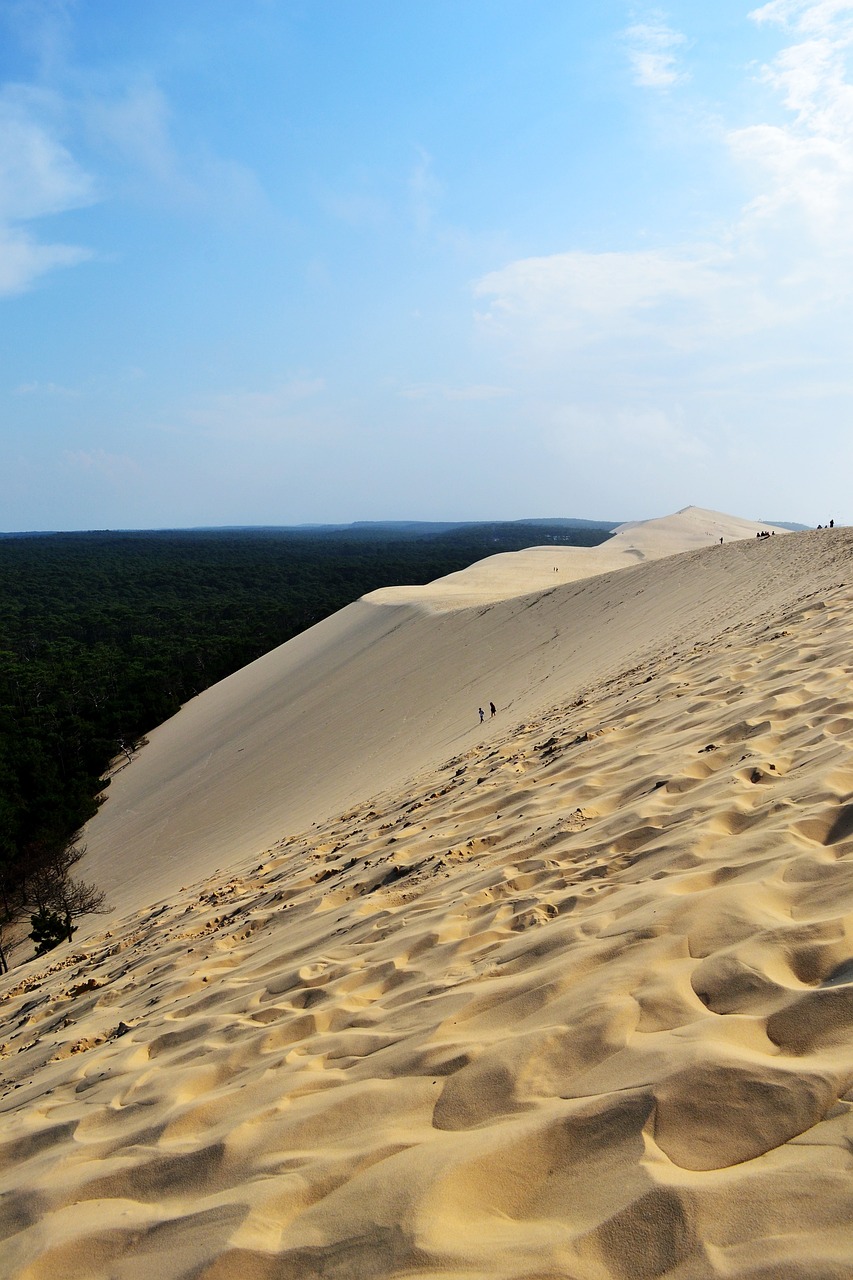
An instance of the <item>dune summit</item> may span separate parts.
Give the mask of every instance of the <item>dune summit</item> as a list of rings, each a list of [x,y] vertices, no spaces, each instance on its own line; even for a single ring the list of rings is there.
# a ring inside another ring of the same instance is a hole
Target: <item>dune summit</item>
[[[103,887],[117,911],[135,910],[192,882],[379,790],[398,784],[476,742],[477,707],[496,699],[504,725],[563,694],[573,697],[669,642],[704,635],[713,618],[749,616],[752,597],[730,597],[729,581],[738,551],[733,539],[753,540],[761,525],[689,507],[673,517],[620,527],[610,541],[596,548],[542,548],[496,556],[424,587],[389,588],[372,593],[204,692],[153,733],[137,760],[114,776],[102,810],[84,832],[89,855],[83,873]],[[655,578],[625,579],[623,571],[685,550],[718,547],[698,578],[691,559],[658,568]],[[757,594],[772,599],[781,586],[770,573]],[[771,565],[766,555],[754,567]]]
[[[531,589],[528,564],[510,592],[511,565],[474,566],[460,599],[460,575],[402,597],[375,593],[204,694],[163,727],[116,782],[89,832],[89,875],[110,872],[117,915],[103,928],[2,980],[0,1258],[8,1276],[295,1280],[307,1277],[645,1280],[654,1277],[849,1277],[853,1243],[849,1187],[853,1089],[853,701],[850,682],[853,532],[837,529],[756,540],[754,524],[729,535],[695,527],[728,518],[691,510],[627,531],[625,568],[595,562],[590,575]],[[493,697],[500,710],[481,726],[476,711]],[[495,572],[505,585],[473,602]]]

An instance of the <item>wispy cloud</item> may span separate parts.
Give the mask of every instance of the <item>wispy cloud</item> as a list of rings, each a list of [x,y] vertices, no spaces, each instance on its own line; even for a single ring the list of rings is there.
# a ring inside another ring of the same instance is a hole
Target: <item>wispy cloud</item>
[[[853,16],[853,2],[849,0],[772,0],[752,11],[749,16],[756,22],[775,22],[790,26],[795,26],[803,32],[820,33],[832,28],[840,18]]]
[[[119,192],[140,200],[164,203],[179,208],[219,213],[260,207],[265,199],[259,182],[253,171],[239,162],[204,151],[192,151],[177,140],[173,112],[168,96],[151,76],[141,76],[126,85],[117,93],[90,94],[80,106],[92,143],[124,167],[124,189]]]
[[[62,124],[61,105],[54,95],[20,86],[6,86],[0,93],[0,296],[24,292],[46,273],[58,267],[75,265],[92,257],[91,251],[81,246],[43,242],[28,225],[38,218],[91,204],[96,198],[95,182],[74,159],[59,137]]]
[[[354,191],[343,191],[339,192],[325,192],[319,196],[319,204],[324,211],[331,216],[354,227],[375,229],[386,223],[389,215],[388,207],[385,201],[364,192]]]
[[[422,148],[418,148],[418,157],[410,172],[408,181],[409,195],[412,214],[417,230],[422,233],[429,231],[432,226],[442,187],[434,172],[433,160],[429,153]]]
[[[66,63],[73,25],[73,11],[76,6],[76,0],[6,0],[0,8],[0,20],[14,35],[19,44],[34,58],[39,70],[39,80],[47,83],[55,72],[62,69]]]
[[[664,453],[669,456],[697,460],[707,458],[710,452],[707,443],[690,430],[680,410],[630,406],[611,411],[600,407],[584,408],[573,404],[559,407],[554,413],[549,432],[550,444],[558,454],[564,454],[576,462],[580,452],[589,460],[617,455],[636,464],[642,460],[657,459]]]
[[[578,250],[518,260],[480,278],[473,286],[483,329],[525,343],[540,354],[603,341],[642,337],[665,348],[687,350],[712,342],[730,346],[745,336],[774,333],[853,302],[853,247],[848,236],[853,213],[853,85],[849,68],[853,41],[853,0],[775,0],[752,14],[755,21],[777,23],[792,36],[759,74],[775,93],[787,118],[781,124],[762,121],[723,134],[731,156],[741,166],[754,194],[711,238],[645,250],[630,249],[591,253]]]
[[[179,143],[169,99],[152,75],[140,72],[99,74],[75,65],[70,56],[73,0],[16,0],[0,10],[0,19],[38,66],[38,79],[0,84],[0,296],[25,292],[49,271],[82,263],[96,256],[92,249],[80,245],[52,243],[37,231],[32,222],[120,196],[225,218],[265,206],[265,196],[252,169],[202,146]],[[96,178],[76,157],[85,150],[91,162],[110,174],[109,180]]]
[[[54,396],[64,398],[76,398],[80,393],[77,389],[67,387],[51,382],[40,382],[36,381],[20,384],[14,388],[14,394],[21,396],[37,395],[46,396]]]
[[[730,248],[719,243],[661,250],[590,253],[578,251],[520,260],[481,278],[474,286],[475,296],[488,301],[477,317],[484,331],[532,342],[541,354],[604,341],[651,335],[667,346],[682,349],[694,348],[718,330],[743,334],[786,320],[792,302],[768,294],[767,286],[755,272],[745,272]]]
[[[775,0],[750,14],[755,23],[776,23],[796,37],[760,70],[763,80],[775,90],[791,118],[783,124],[760,123],[730,132],[729,139],[733,152],[753,173],[764,174],[764,185],[747,210],[753,217],[768,220],[788,212],[799,216],[805,230],[825,243],[830,239],[838,250],[846,247],[850,217],[853,213],[853,85],[849,76],[853,42],[853,3],[845,0]]]
[[[660,12],[654,11],[646,20],[634,24],[624,32],[627,54],[632,69],[634,81],[639,86],[657,89],[668,89],[689,79],[686,73],[680,66],[678,55],[688,43],[685,36],[669,26]]]
[[[56,135],[61,107],[53,95],[12,86],[0,94],[0,218],[6,221],[30,219],[90,204],[96,198],[94,181],[77,163]]]
[[[477,384],[462,386],[454,386],[426,383],[420,383],[405,387],[399,393],[402,398],[410,400],[434,400],[480,402],[503,398],[512,394],[511,388],[487,384]]]
[[[96,475],[104,478],[113,485],[119,485],[128,480],[136,479],[143,472],[137,460],[128,455],[111,453],[102,449],[90,450],[64,451],[63,458],[65,465],[74,470]]]
[[[241,438],[249,436],[255,439],[273,439],[311,429],[313,417],[305,412],[305,405],[320,395],[324,389],[323,379],[307,376],[297,376],[271,390],[243,390],[219,393],[189,407],[185,415],[186,422],[206,435],[219,438]]]
[[[40,243],[35,237],[23,229],[0,225],[0,297],[23,293],[33,286],[38,279],[55,268],[74,266],[87,260],[93,256],[90,251],[82,247],[55,243]]]
[[[91,98],[85,108],[87,123],[98,139],[110,145],[141,174],[159,184],[173,184],[180,175],[181,168],[171,134],[171,113],[166,96],[154,82],[145,79],[127,87],[120,95]]]

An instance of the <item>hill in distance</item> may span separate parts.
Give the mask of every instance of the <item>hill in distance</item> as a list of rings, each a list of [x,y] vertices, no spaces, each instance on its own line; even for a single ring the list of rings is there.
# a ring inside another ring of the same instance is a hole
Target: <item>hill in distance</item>
[[[80,536],[121,532],[138,534],[211,533],[284,534],[355,533],[367,536],[385,537],[389,535],[425,537],[456,531],[467,531],[490,527],[504,529],[535,527],[594,530],[608,532],[618,527],[618,521],[601,521],[563,517],[547,518],[537,517],[510,521],[358,521],[345,524],[323,523],[292,525],[195,526],[189,529],[101,530],[79,531]],[[0,532],[0,538],[19,538],[69,536],[53,530],[23,532],[17,531]]]

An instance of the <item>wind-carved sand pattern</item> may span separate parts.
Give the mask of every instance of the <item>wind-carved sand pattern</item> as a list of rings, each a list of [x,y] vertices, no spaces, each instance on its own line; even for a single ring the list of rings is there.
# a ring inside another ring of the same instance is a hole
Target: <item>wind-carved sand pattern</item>
[[[11,974],[2,991],[0,1270],[11,1278],[246,1280],[475,1277],[479,1280],[850,1277],[853,1251],[853,689],[851,673],[853,586],[837,576],[835,586],[650,659],[519,723],[492,722],[490,734],[412,781],[270,848],[265,855],[114,927],[111,934]]]

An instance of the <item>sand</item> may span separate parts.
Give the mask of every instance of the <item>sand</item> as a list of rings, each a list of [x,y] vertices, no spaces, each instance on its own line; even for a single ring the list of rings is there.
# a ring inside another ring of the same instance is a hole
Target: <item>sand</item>
[[[586,578],[461,606],[435,584],[419,598],[363,601],[187,705],[116,779],[89,833],[88,875],[113,863],[114,916],[89,922],[74,943],[10,973],[0,985],[0,1274],[18,1278],[424,1278],[636,1280],[648,1277],[850,1277],[853,1240],[849,1186],[853,1137],[853,691],[851,687],[853,532],[835,530],[738,541],[689,541],[711,514],[688,510],[650,530],[642,562]],[[481,727],[475,710],[493,696],[500,710]]]
[[[477,741],[477,707],[496,701],[504,722],[525,717],[544,704],[597,685],[666,645],[704,637],[710,620],[752,616],[752,586],[739,593],[730,580],[745,554],[757,570],[769,565],[772,539],[757,541],[755,524],[691,507],[673,517],[622,527],[611,542],[596,548],[546,548],[495,557],[422,588],[391,588],[372,593],[200,695],[154,732],[136,761],[114,774],[103,809],[84,834],[89,853],[83,873],[104,888],[117,913],[134,910],[269,846],[284,833],[301,830],[378,791],[397,786]],[[689,554],[635,579],[612,571],[671,556],[676,549],[715,550],[702,577],[696,579]],[[771,576],[756,587],[757,600],[784,598],[785,585]],[[532,583],[531,559],[547,557],[544,590]]]

